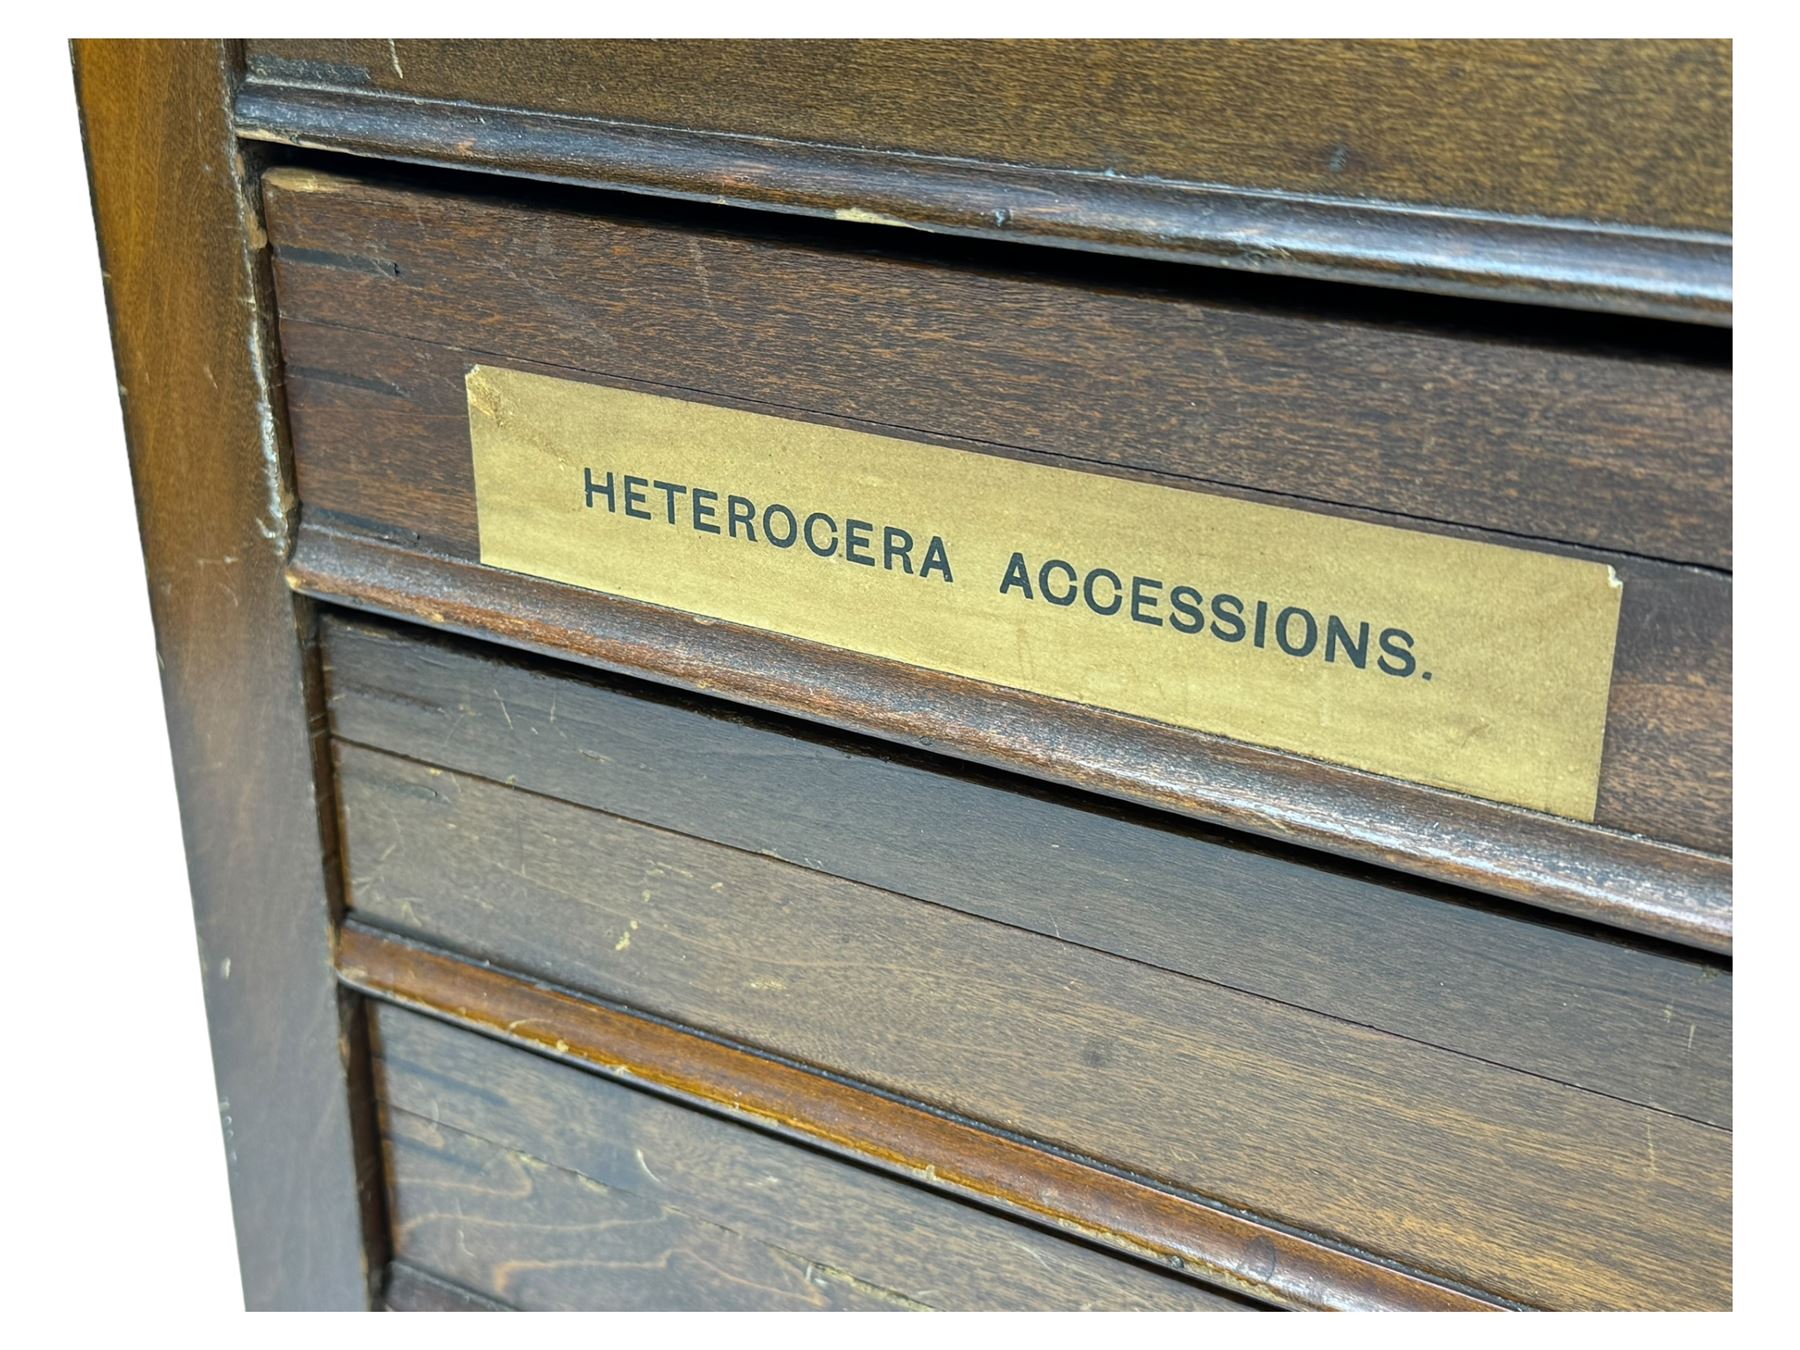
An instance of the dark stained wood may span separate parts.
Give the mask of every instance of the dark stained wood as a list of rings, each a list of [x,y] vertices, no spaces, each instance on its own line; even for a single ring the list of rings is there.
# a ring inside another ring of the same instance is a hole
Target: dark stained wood
[[[1105,1161],[1256,1214],[1529,1303],[1573,1307],[1708,1307],[1730,1302],[1730,1133],[1243,993],[761,857],[418,764],[385,765],[399,792],[344,797],[348,898],[353,914],[423,939]]]
[[[480,1295],[403,1262],[389,1262],[382,1307],[391,1312],[482,1312],[515,1311],[506,1305]]]
[[[1694,229],[1730,230],[1730,43],[1721,42],[603,42],[289,41],[252,42],[251,70],[258,79],[339,77],[361,87],[417,98],[447,99],[752,136],[1283,191]]]
[[[1471,1309],[1505,1306],[1489,1296],[1456,1287],[1127,1175],[1072,1155],[1052,1153],[968,1122],[675,1027],[381,934],[351,919],[340,932],[339,975],[353,987],[694,1105],[734,1117],[944,1191],[1286,1307],[1365,1309]]]
[[[286,145],[652,195],[831,218],[870,240],[908,230],[1334,282],[1357,283],[1413,292],[1729,326],[1732,312],[1732,247],[1726,236],[1626,229],[1536,218],[1497,217],[1324,198],[1299,198],[1196,185],[976,164],[491,109],[296,84],[248,85],[236,106],[244,136]]]
[[[383,1135],[397,1250],[404,1258],[525,1310],[746,1311],[848,1310],[893,1311],[921,1308],[907,1300],[675,1210],[407,1113],[388,1111]]]
[[[369,154],[925,228],[1418,287],[1729,320],[1731,50],[1728,43],[1092,43],[461,43],[285,40],[252,45],[253,78],[238,106],[245,134]]]
[[[1731,950],[1730,861],[1609,831],[1115,715],[610,598],[422,552],[412,542],[384,540],[308,523],[289,569],[291,583],[308,594],[769,709],[1302,845],[1710,950]]]
[[[272,175],[272,224],[279,249],[289,393],[304,501],[414,534],[457,557],[478,556],[463,374],[477,360],[632,384],[735,402],[951,443],[972,436],[980,449],[1141,475],[1280,504],[1350,502],[1382,510],[1330,509],[1385,524],[1471,534],[1428,517],[1632,550],[1599,554],[1624,580],[1624,605],[1596,820],[1604,826],[1722,854],[1731,843],[1731,578],[1636,556],[1662,549],[1677,559],[1730,561],[1729,374],[1708,366],[1607,355],[1243,307],[800,248],[796,245],[288,174]],[[1492,530],[1469,537],[1577,552]]]
[[[367,1307],[379,1269],[379,1184],[350,1065],[360,1024],[329,973],[331,905],[329,831],[317,804],[327,794],[310,723],[314,669],[301,637],[305,622],[281,576],[294,522],[288,470],[268,368],[272,318],[255,193],[256,164],[241,161],[228,119],[238,55],[228,43],[78,42],[74,59],[185,839],[245,1301],[251,1307]]]
[[[1732,581],[1728,576],[1687,567],[1607,554],[1625,586],[1597,810],[1598,823],[1700,849],[1729,853],[1731,842]],[[292,323],[286,327],[289,361],[288,384],[301,452],[301,489],[306,502],[414,533],[431,546],[471,560],[478,556],[462,380],[467,367],[485,358],[473,353],[414,347],[401,358],[393,341]],[[380,382],[409,391],[404,399],[372,386]],[[519,368],[566,375],[566,371],[510,361]]]
[[[1246,1304],[1164,1271],[1124,1260],[903,1181],[460,1030],[391,1006],[378,1010],[379,1090],[392,1118],[402,1112],[578,1175],[596,1186],[803,1258],[807,1264],[934,1308],[1047,1310],[1244,1308]],[[524,1210],[510,1195],[493,1203],[492,1212]]]
[[[366,621],[332,618],[323,628],[328,704],[340,746],[336,756],[353,876],[373,858],[410,847],[400,827],[446,811],[459,781],[358,747],[369,746],[893,891],[1707,1122],[1731,1123],[1731,974],[1717,962],[1658,947],[1623,944],[1600,931],[1532,922],[1534,911],[1488,907],[1444,888],[1398,886],[1396,877],[1253,847],[1245,840],[1069,794],[706,702]]]
[[[357,332],[300,330],[287,337],[303,495],[314,502],[313,462],[371,453],[368,414],[384,429],[419,418],[432,455],[387,470],[436,486],[435,511],[393,521],[462,543],[474,540],[473,500],[444,501],[467,468],[462,376],[472,360],[530,361],[926,438],[948,438],[1268,494],[1717,567],[1731,564],[1730,375],[1724,345],[1664,331],[1585,321],[1534,324],[1513,307],[1387,306],[1333,289],[1248,285],[1190,269],[1068,265],[1034,273],[1017,250],[877,251],[828,234],[764,233],[720,213],[669,220],[603,213],[608,199],[508,200],[275,169],[266,183],[285,335],[299,321]],[[365,497],[316,501],[321,506],[373,516]]]
[[[428,44],[373,43],[252,45],[229,43],[78,43],[74,53],[192,880],[247,1303],[254,1307],[922,1307],[926,1306],[1713,1307],[1731,1303],[1730,968],[1730,939],[1730,217],[1730,44]],[[460,378],[476,358],[612,383],[1611,562],[1627,593],[1597,825],[1552,818],[481,568],[475,555]],[[686,689],[685,695],[351,618],[328,618],[296,592]],[[386,186],[323,174],[324,149],[387,158]],[[279,336],[261,189],[268,183],[289,316]],[[321,639],[355,677],[339,681],[332,739]]]

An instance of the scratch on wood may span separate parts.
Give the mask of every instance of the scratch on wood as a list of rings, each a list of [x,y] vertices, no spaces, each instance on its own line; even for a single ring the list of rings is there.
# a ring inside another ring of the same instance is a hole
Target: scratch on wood
[[[923,229],[924,227],[895,216],[858,207],[836,208],[833,214],[835,219],[845,222],[882,225],[910,229]]]

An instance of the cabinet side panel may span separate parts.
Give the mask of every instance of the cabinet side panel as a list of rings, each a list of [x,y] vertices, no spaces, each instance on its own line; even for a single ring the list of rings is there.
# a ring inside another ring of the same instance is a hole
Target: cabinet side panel
[[[188,859],[246,1305],[255,1308],[368,1307],[370,1197],[378,1195],[351,1072],[361,1034],[355,1005],[345,1002],[332,978],[329,834],[321,829],[307,624],[282,579],[292,524],[284,449],[267,369],[265,243],[228,116],[240,56],[230,43],[89,41],[74,45],[74,63]]]

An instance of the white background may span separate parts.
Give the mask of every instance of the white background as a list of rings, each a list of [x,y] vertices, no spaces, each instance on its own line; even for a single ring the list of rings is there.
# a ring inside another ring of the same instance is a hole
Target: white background
[[[129,1334],[159,1329],[210,1340],[239,1302],[225,1175],[158,678],[66,48],[61,35],[13,35],[7,73],[5,363],[0,395],[0,578],[4,578],[4,844],[6,1072],[0,1078],[8,1322],[45,1310]],[[1738,515],[1738,757],[1737,1252],[1739,1309],[1774,1308],[1791,1300],[1791,1195],[1794,848],[1795,551],[1800,507],[1789,491],[1796,436],[1793,267],[1791,42],[1747,28],[1730,6],[1666,9],[1512,5],[1480,18],[1513,35],[1736,32],[1738,72]],[[1098,33],[1097,13],[909,6],[889,16],[839,4],[796,16],[774,32],[845,34],[852,21],[902,23],[887,35]],[[1345,34],[1343,9],[1288,5],[1256,35]],[[750,31],[743,11],[664,9],[654,34]],[[1533,1323],[1533,1338],[1672,1332],[1672,1320]],[[1205,15],[1138,10],[1140,21],[1108,4],[1105,30],[1120,36],[1169,31]],[[1398,10],[1368,33],[1454,35],[1440,6]],[[550,7],[517,18],[571,33],[612,16]],[[1135,1337],[1191,1339],[1200,1327],[1139,1317],[1120,1330]],[[101,11],[46,16],[57,25],[118,32],[134,19]],[[698,1323],[707,1338],[775,1335],[773,1318],[754,1324]],[[456,28],[441,5],[390,26],[414,34]],[[324,28],[356,31],[369,6],[330,16],[310,5],[303,12]],[[1257,1336],[1314,1335],[1318,1319],[1263,1320]],[[1008,1329],[1057,1340],[1076,1324],[1038,1319]],[[439,1320],[431,1336],[494,1334],[492,1319],[464,1319],[459,1333]],[[1442,1335],[1415,1319],[1387,1319],[1378,1335]],[[248,14],[239,7],[198,21],[194,31],[240,27]],[[783,1342],[843,1333],[782,1318]],[[865,1319],[858,1339],[920,1334]],[[956,1331],[992,1336],[991,1318]],[[1370,1335],[1366,1319],[1334,1334]],[[1492,1318],[1481,1335],[1513,1335]]]
[[[23,1208],[8,1203],[9,1228],[35,1249],[22,1297],[78,1310],[211,1310],[240,1306],[224,1161],[159,679],[66,42],[46,37],[15,53],[30,99],[6,110],[25,162],[8,170],[7,227],[29,232],[6,249],[12,403],[0,496],[6,586],[4,697],[8,834],[3,857],[10,952],[4,1116],[14,1131],[4,1175],[27,1193]]]

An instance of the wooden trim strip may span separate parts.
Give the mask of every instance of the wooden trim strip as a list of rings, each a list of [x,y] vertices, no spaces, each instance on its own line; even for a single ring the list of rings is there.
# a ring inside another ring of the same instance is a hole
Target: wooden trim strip
[[[512,574],[305,521],[288,572],[290,585],[315,597],[709,694],[1364,861],[1714,952],[1730,953],[1732,937],[1731,863],[1713,855],[1116,714]]]
[[[1722,236],[1370,203],[804,144],[733,134],[700,132],[253,79],[239,92],[235,121],[242,136],[309,148],[761,209],[1284,275],[1729,326],[1732,306],[1732,245]]]
[[[590,1069],[659,1090],[685,1102],[740,1116],[875,1167],[1200,1277],[1234,1291],[1290,1308],[1356,1310],[1484,1310],[1514,1306],[1493,1296],[1464,1289],[1181,1194],[809,1071],[375,931],[351,918],[339,934],[338,974],[350,987]]]

